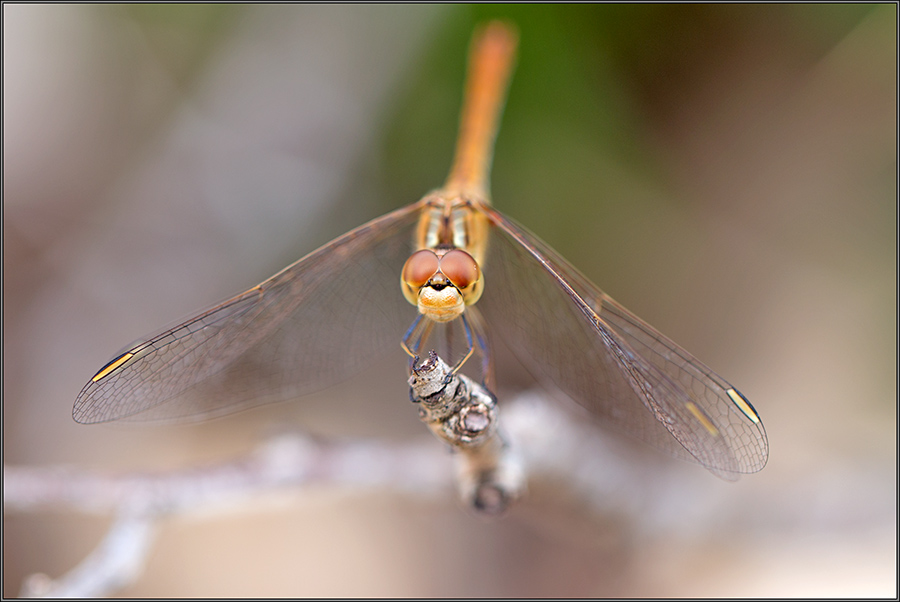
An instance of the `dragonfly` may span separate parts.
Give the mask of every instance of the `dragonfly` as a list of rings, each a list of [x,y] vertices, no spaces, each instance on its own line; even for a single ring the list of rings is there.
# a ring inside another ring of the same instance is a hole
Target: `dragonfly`
[[[746,396],[700,361],[604,293],[549,245],[492,206],[487,187],[495,140],[515,60],[518,36],[513,26],[497,21],[481,26],[473,37],[455,155],[446,184],[417,201],[373,220],[329,242],[263,282],[176,325],[144,338],[118,353],[89,380],[76,399],[72,417],[81,423],[133,420],[203,419],[263,404],[294,399],[332,386],[400,344],[414,360],[437,330],[461,327],[466,348],[451,370],[456,374],[477,351],[484,383],[493,382],[492,339],[498,336],[537,379],[563,392],[598,423],[637,438],[672,455],[696,462],[727,481],[762,469],[768,460],[768,443],[762,420]]]

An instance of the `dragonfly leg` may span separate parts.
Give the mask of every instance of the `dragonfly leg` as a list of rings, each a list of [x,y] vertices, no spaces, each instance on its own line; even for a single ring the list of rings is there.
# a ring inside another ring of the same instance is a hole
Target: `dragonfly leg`
[[[410,356],[410,368],[411,372],[415,368],[418,361],[422,341],[428,338],[434,323],[430,320],[424,320],[422,314],[419,314],[405,334],[401,342],[402,349]]]
[[[482,383],[489,387],[493,386],[493,364],[485,331],[481,317],[474,308],[469,308],[460,318],[466,340],[466,352],[455,364],[451,369],[449,374],[450,378],[457,373],[473,354],[477,348],[481,357]],[[410,357],[410,370],[414,369],[419,359],[423,342],[429,338],[435,324],[432,320],[424,319],[423,315],[419,314],[407,331],[401,341],[401,346]]]
[[[474,351],[472,328],[465,312],[460,317],[466,338],[467,346],[467,351],[463,357],[455,364],[448,375],[448,379],[457,374],[464,363],[470,358]]]
[[[476,308],[471,307],[466,310],[470,314],[471,328],[474,334],[475,343],[481,356],[482,384],[489,390],[493,390],[494,386],[494,369],[493,360],[482,317]]]

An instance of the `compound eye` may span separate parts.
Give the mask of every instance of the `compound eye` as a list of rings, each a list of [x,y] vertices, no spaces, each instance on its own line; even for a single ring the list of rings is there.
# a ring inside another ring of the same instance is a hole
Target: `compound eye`
[[[432,251],[427,249],[423,249],[412,254],[407,260],[402,271],[402,280],[409,286],[415,289],[420,288],[426,284],[439,269],[440,262],[436,254]]]
[[[465,289],[479,280],[479,266],[473,257],[466,252],[460,249],[455,249],[446,253],[440,260],[440,270],[458,289]]]

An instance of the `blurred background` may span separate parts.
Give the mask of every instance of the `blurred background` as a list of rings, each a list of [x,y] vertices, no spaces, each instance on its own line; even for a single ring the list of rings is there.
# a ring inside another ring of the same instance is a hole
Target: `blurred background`
[[[470,34],[477,21],[500,15],[519,25],[521,50],[496,150],[492,189],[495,205],[550,243],[608,293],[737,385],[753,401],[767,428],[772,456],[764,471],[727,485],[692,465],[672,466],[695,495],[707,496],[720,511],[749,498],[759,502],[726,522],[674,516],[671,527],[647,532],[639,508],[627,515],[605,515],[540,485],[503,520],[486,523],[463,510],[452,494],[431,500],[326,490],[299,491],[287,505],[202,520],[165,520],[144,573],[122,596],[896,596],[897,388],[897,17],[895,5],[281,6],[210,5],[44,6],[3,5],[4,48],[3,329],[3,455],[7,466],[70,465],[116,471],[158,471],[226,460],[251,449],[278,424],[357,437],[368,424],[387,437],[428,437],[402,393],[375,403],[342,405],[353,393],[339,389],[320,401],[263,408],[197,426],[85,427],[71,421],[71,406],[80,388],[116,351],[145,334],[255,284],[339,234],[442,185],[450,165]],[[25,576],[38,571],[57,577],[78,563],[100,540],[110,520],[62,511],[4,515],[4,596],[15,596]]]

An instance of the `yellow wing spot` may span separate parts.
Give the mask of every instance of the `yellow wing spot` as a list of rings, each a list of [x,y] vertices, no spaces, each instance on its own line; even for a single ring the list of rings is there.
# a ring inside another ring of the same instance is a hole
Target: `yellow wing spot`
[[[719,435],[719,431],[712,423],[706,415],[692,402],[686,402],[686,407],[695,417],[709,433],[715,437]]]
[[[97,382],[105,377],[131,359],[135,354],[131,352],[127,352],[118,358],[112,361],[103,368],[92,378],[92,382]]]
[[[754,423],[759,423],[759,417],[742,394],[737,391],[733,388],[731,388],[726,391],[727,394],[743,413]]]

